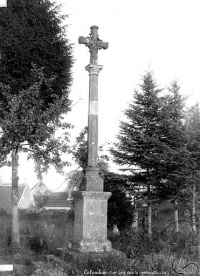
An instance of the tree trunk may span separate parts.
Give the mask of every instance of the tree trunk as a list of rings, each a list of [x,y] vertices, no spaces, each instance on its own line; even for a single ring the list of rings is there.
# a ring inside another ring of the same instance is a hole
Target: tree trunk
[[[178,201],[176,200],[174,200],[174,208],[175,222],[175,231],[176,233],[179,232],[179,228],[178,215]]]
[[[148,195],[148,233],[150,240],[152,237],[152,205],[150,201],[151,199],[151,189],[149,184],[147,188],[148,190],[147,189]]]
[[[135,210],[135,214],[134,212],[132,227],[133,231],[138,232],[138,211]]]
[[[192,229],[195,233],[197,231],[196,224],[196,208],[195,204],[196,196],[196,189],[195,184],[193,184],[192,189]]]
[[[18,154],[17,152],[13,150],[12,155],[12,246],[15,247],[19,247],[20,243],[19,224],[18,205],[18,178],[19,180],[18,173]]]
[[[197,264],[199,268],[200,266],[200,227],[198,227],[197,240],[197,244],[198,248],[197,253],[198,253],[197,260]],[[200,221],[199,222],[200,224]]]
[[[138,218],[137,203],[137,197],[135,194],[134,199],[134,212],[133,217],[132,228],[134,232],[138,232]]]
[[[150,240],[152,237],[152,204],[150,203],[148,203],[148,233]]]

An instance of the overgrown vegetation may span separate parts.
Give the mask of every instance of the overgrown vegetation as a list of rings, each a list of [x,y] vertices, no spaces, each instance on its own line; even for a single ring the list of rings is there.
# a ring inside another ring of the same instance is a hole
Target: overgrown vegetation
[[[123,272],[130,273],[137,273],[146,271],[151,272],[169,273],[176,276],[176,272],[183,273],[192,273],[192,275],[197,275],[197,252],[192,252],[192,246],[197,246],[197,234],[192,231],[191,222],[191,216],[187,218],[185,210],[188,210],[184,203],[180,207],[180,231],[177,235],[174,230],[173,215],[173,204],[169,202],[167,203],[153,204],[153,232],[152,239],[149,239],[148,233],[145,232],[142,225],[142,221],[139,222],[139,230],[136,234],[131,228],[122,229],[119,235],[114,234],[111,229],[108,232],[108,237],[112,242],[113,248],[125,253],[125,255],[120,254],[114,257],[105,255],[99,259],[95,259],[91,256],[68,262],[64,262],[61,267],[56,267],[50,259],[47,261],[43,256],[47,254],[52,254],[56,255],[56,248],[67,246],[67,241],[71,239],[73,234],[73,217],[71,213],[54,211],[30,212],[20,212],[21,251],[19,256],[15,255],[10,249],[10,233],[9,229],[10,215],[2,211],[0,223],[1,229],[0,235],[1,239],[1,254],[5,263],[12,262],[18,266],[23,265],[27,272],[19,275],[48,275],[82,275],[88,271],[97,272],[101,270],[102,274],[109,271],[118,275]],[[37,270],[32,264],[33,261],[39,262]],[[143,213],[141,209],[140,216],[141,221]]]
[[[13,263],[22,265],[32,270],[32,262],[37,261],[44,261],[44,255],[48,253],[54,252],[56,248],[62,247],[67,245],[67,240],[72,237],[73,229],[73,217],[70,212],[66,213],[65,211],[57,212],[50,211],[30,212],[20,210],[19,216],[20,220],[20,232],[21,240],[20,249],[16,252],[13,250],[11,242],[11,215],[2,210],[0,217],[0,239],[1,243],[0,250],[0,256],[1,262],[8,263]],[[24,276],[25,274],[21,274]]]

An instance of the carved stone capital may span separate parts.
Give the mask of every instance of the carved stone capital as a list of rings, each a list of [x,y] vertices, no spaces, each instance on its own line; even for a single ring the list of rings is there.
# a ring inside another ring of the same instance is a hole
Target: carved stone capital
[[[86,66],[85,69],[87,71],[91,74],[99,74],[99,73],[103,68],[103,66],[101,65],[96,65],[90,64]]]

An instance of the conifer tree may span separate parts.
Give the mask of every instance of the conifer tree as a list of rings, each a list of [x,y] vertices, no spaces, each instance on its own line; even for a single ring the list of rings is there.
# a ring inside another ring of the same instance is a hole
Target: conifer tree
[[[187,145],[187,149],[190,151],[191,155],[191,159],[194,161],[193,166],[193,174],[195,171],[198,172],[200,171],[200,111],[199,104],[197,104],[193,106],[187,111],[186,118],[186,127]]]
[[[182,196],[186,188],[190,173],[190,154],[186,147],[186,140],[184,116],[184,99],[180,93],[180,88],[176,80],[169,85],[167,96],[162,94],[162,89],[159,88],[154,80],[152,72],[147,72],[143,77],[139,92],[135,89],[134,96],[134,100],[125,111],[127,122],[121,122],[120,129],[120,133],[118,136],[118,142],[111,151],[114,155],[114,159],[116,163],[124,166],[124,169],[132,173],[133,177],[133,182],[143,183],[147,187],[148,205],[148,216],[149,234],[151,237],[151,196],[154,195],[161,199],[173,199],[175,208],[175,221],[178,222],[177,200]],[[178,225],[176,222],[176,230],[178,230]]]
[[[111,151],[114,156],[115,162],[121,165],[126,165],[126,170],[134,173],[134,174],[138,172],[138,175],[144,179],[150,179],[154,172],[159,159],[158,155],[160,152],[159,147],[162,143],[161,123],[162,117],[162,97],[159,97],[162,90],[157,85],[153,77],[153,72],[147,72],[142,78],[142,83],[140,86],[140,91],[136,90],[134,92],[134,99],[124,113],[127,118],[127,122],[121,122],[120,127],[120,133],[117,137],[119,142],[115,144],[115,147]]]
[[[189,183],[188,188],[192,197],[192,225],[193,231],[196,231],[196,202],[199,196],[199,188],[200,166],[200,113],[199,104],[197,104],[193,106],[187,111],[186,118],[186,125],[187,147],[188,151],[189,149],[190,155],[190,161],[191,167],[190,171],[191,171]]]
[[[166,149],[163,153],[163,158],[164,162],[159,169],[165,172],[164,180],[158,188],[158,193],[161,192],[164,197],[172,199],[174,204],[175,228],[175,232],[179,232],[179,225],[178,204],[178,200],[182,198],[186,188],[190,171],[190,155],[186,147],[186,142],[185,123],[184,116],[185,98],[181,95],[179,86],[177,80],[173,80],[168,88],[169,94],[165,98],[164,112],[165,116],[163,119],[163,133],[165,133],[165,139]],[[162,190],[163,186],[164,188],[163,193]]]
[[[181,192],[184,188],[187,181],[187,174],[189,167],[189,159],[190,155],[186,147],[185,118],[185,113],[184,109],[185,105],[185,98],[181,95],[180,91],[180,87],[176,80],[171,82],[170,86],[168,88],[169,93],[165,96],[164,100],[163,109],[162,130],[164,141],[165,148],[161,157],[162,162],[159,164],[158,169],[160,171],[160,175],[163,171],[163,179],[165,179],[158,188],[160,196],[166,198],[173,197],[175,198],[181,196]]]
[[[134,176],[135,181],[138,181],[146,186],[148,199],[148,231],[150,238],[152,234],[151,225],[151,197],[156,185],[158,185],[159,178],[157,172],[157,168],[160,162],[160,154],[162,153],[163,143],[163,135],[161,126],[163,117],[162,111],[163,99],[161,96],[162,89],[157,85],[152,72],[146,72],[142,78],[142,82],[140,85],[140,90],[134,90],[134,98],[132,102],[124,112],[127,118],[127,122],[121,122],[120,127],[120,133],[117,137],[119,142],[115,144],[115,147],[111,149],[115,162],[118,164],[126,166],[126,170],[130,171]]]

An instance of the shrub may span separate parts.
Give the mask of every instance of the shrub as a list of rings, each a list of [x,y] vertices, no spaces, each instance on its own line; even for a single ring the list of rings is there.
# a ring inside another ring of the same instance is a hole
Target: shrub
[[[188,274],[195,275],[199,272],[195,263],[190,262],[182,257],[182,256],[178,257],[175,255],[170,255],[161,253],[155,254],[157,253],[152,253],[148,255],[144,255],[142,259],[140,260],[138,265],[139,265],[141,271],[146,271],[155,272],[153,271],[160,272],[165,272],[177,274]]]
[[[127,176],[114,173],[110,172],[105,172],[104,177],[104,190],[107,192],[112,192],[111,196],[108,201],[108,229],[112,229],[114,224],[118,224],[117,225],[120,231],[121,230],[127,228],[132,224],[133,218],[134,209],[132,204],[131,197],[128,197],[126,191],[125,187],[129,186]]]
[[[31,250],[33,250],[37,253],[41,253],[48,249],[48,242],[45,238],[38,235],[33,235],[35,236],[31,236],[28,240],[28,244]]]

